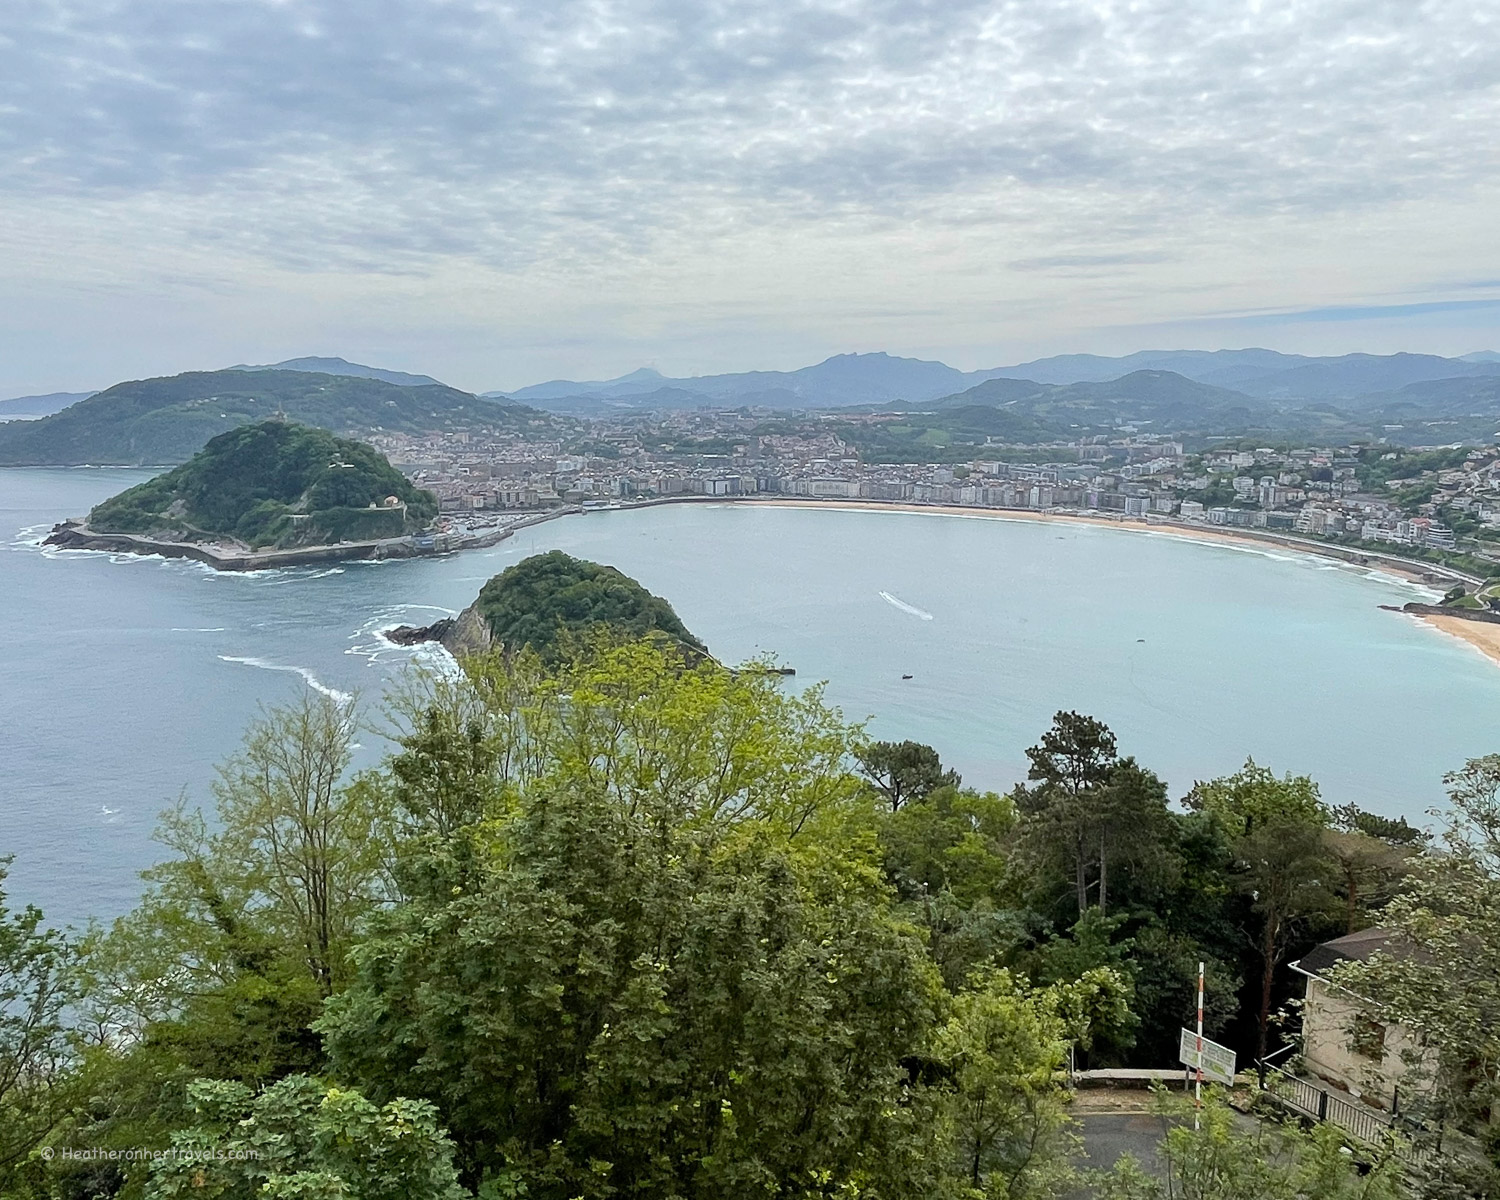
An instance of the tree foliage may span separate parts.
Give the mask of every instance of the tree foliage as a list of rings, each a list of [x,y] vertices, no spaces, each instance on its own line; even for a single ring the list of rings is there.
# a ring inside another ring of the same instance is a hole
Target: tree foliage
[[[707,654],[705,645],[686,629],[667,601],[646,591],[641,585],[615,568],[575,558],[555,550],[525,559],[485,583],[476,604],[496,641],[510,651],[529,648],[551,665],[563,660],[570,641],[602,626],[626,637],[640,638],[654,633],[699,654]]]
[[[604,569],[560,557],[520,581],[557,626],[539,645],[522,636],[449,671],[414,671],[386,704],[391,752],[380,769],[349,777],[353,710],[320,696],[262,715],[219,774],[210,815],[182,802],[161,823],[168,859],[152,870],[140,909],[73,948],[30,911],[0,920],[0,1144],[32,1193],[62,1196],[526,1197],[530,1200],[751,1196],[853,1200],[1051,1200],[1077,1183],[1065,1083],[1069,1063],[1163,1066],[1193,1013],[1198,962],[1207,963],[1207,1029],[1241,1050],[1266,1051],[1286,960],[1328,933],[1377,918],[1434,947],[1432,957],[1373,959],[1359,985],[1422,1031],[1448,1021],[1440,1049],[1454,1096],[1482,1116],[1495,1100],[1500,929],[1500,756],[1452,776],[1455,815],[1441,855],[1408,825],[1348,808],[1329,814],[1310,781],[1256,766],[1195,786],[1182,809],[1097,719],[1062,711],[1029,754],[1029,779],[1006,795],[966,788],[929,745],[871,742],[811,688],[797,691],[763,669],[726,670],[648,611],[642,628],[604,614],[642,611]],[[1212,1106],[1198,1135],[1169,1120],[1165,1148],[1174,1196],[1388,1196],[1382,1173],[1360,1194],[1329,1137],[1252,1139]],[[59,1145],[174,1150],[158,1164],[83,1172],[32,1154],[44,1137]],[[1099,1186],[1118,1199],[1161,1194],[1153,1180],[1125,1165]]]
[[[322,1085],[304,1076],[291,1076],[257,1094],[241,1083],[201,1080],[190,1086],[191,1123],[173,1133],[166,1153],[152,1164],[145,1200],[165,1200],[209,1196],[230,1200],[464,1200],[453,1163],[453,1147],[437,1122],[435,1110],[425,1102],[399,1099],[377,1106],[355,1091]]]
[[[940,787],[957,788],[961,781],[957,772],[943,769],[936,751],[930,746],[908,740],[899,743],[876,741],[857,749],[856,754],[862,771],[874,786],[893,812],[899,811],[904,803],[925,799]]]
[[[1158,1110],[1166,1129],[1159,1152],[1165,1166],[1165,1179],[1146,1174],[1134,1159],[1126,1157],[1095,1181],[1098,1200],[1250,1200],[1400,1200],[1405,1195],[1400,1160],[1386,1152],[1372,1164],[1362,1164],[1349,1153],[1340,1130],[1327,1123],[1307,1132],[1295,1125],[1276,1126],[1247,1118],[1232,1108],[1219,1088],[1209,1088],[1201,1111],[1193,1112],[1192,1101],[1158,1092]]]
[[[10,859],[0,859],[0,1194],[6,1194],[24,1160],[63,1118],[76,1097],[71,1069],[75,1062],[75,1042],[69,1031],[68,1007],[76,998],[72,969],[76,950],[61,934],[44,926],[42,913],[32,905],[15,911],[7,905],[5,882]]]

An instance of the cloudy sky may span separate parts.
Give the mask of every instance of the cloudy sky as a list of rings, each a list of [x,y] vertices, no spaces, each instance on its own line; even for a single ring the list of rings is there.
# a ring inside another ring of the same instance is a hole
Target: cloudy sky
[[[547,0],[15,0],[0,9],[0,394],[102,386],[121,378],[319,353],[423,372],[478,390],[559,377],[599,378],[649,363],[670,374],[794,367],[843,351],[884,349],[979,368],[1057,352],[1258,345],[1315,353],[1500,349],[1500,0]]]

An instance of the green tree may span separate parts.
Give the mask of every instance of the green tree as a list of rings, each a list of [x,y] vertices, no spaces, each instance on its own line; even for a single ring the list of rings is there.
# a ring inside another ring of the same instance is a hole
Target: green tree
[[[814,844],[795,852],[784,837],[753,823],[727,827],[683,818],[664,796],[631,810],[600,789],[530,786],[462,893],[415,897],[376,921],[374,936],[356,951],[361,973],[351,990],[332,999],[322,1025],[337,1070],[378,1097],[408,1092],[437,1102],[470,1171],[535,1196],[710,1196],[789,1188],[820,1178],[885,1196],[919,1184],[925,1168],[900,1063],[921,1048],[937,993],[921,944],[893,920],[874,864]]]
[[[1426,835],[1402,819],[1383,818],[1348,803],[1332,811],[1334,826],[1324,832],[1324,847],[1338,871],[1339,886],[1344,902],[1345,932],[1352,933],[1373,923],[1375,912],[1395,895],[1407,873],[1411,860],[1426,844]]]
[[[630,639],[607,627],[574,640],[551,665],[534,651],[494,652],[467,658],[462,678],[420,672],[394,697],[391,735],[403,746],[395,765],[396,793],[413,836],[462,825],[477,813],[500,819],[512,810],[521,791],[537,781],[570,782],[607,791],[626,807],[659,805],[665,799],[674,810],[710,822],[766,821],[793,837],[821,814],[844,814],[861,805],[866,788],[848,766],[861,732],[823,702],[821,686],[793,693],[761,670],[730,671],[684,647],[653,638]]]
[[[371,935],[354,952],[358,976],[320,1021],[336,1072],[377,1100],[416,1094],[437,1104],[471,1180],[537,1197],[794,1194],[910,1195],[935,1186],[939,1167],[921,1128],[926,1105],[904,1062],[924,1054],[942,991],[916,932],[895,917],[867,824],[867,792],[844,765],[855,737],[813,695],[789,696],[761,675],[735,674],[652,641],[624,643],[603,638],[547,674],[524,654],[471,662],[464,682],[419,690],[417,738],[400,790],[418,833],[403,845],[402,902],[372,918]],[[458,692],[494,706],[477,727],[444,717],[435,740],[429,718]],[[455,793],[470,785],[490,799],[465,806]],[[437,761],[451,751],[460,759],[451,771]]]
[[[1095,814],[1097,794],[1106,782],[1118,761],[1116,737],[1100,721],[1074,712],[1059,711],[1038,744],[1025,751],[1031,764],[1027,777],[1033,787],[1018,787],[1015,792],[1018,807],[1027,817],[1027,839],[1046,859],[1058,855],[1071,863],[1079,917],[1089,908],[1089,870],[1097,848]]]
[[[1076,985],[1031,990],[1005,971],[981,971],[955,999],[952,1014],[936,1036],[935,1051],[953,1081],[950,1119],[955,1152],[972,1197],[1052,1198],[1072,1179],[1069,1158],[1077,1143],[1068,1131],[1067,1096],[1058,1081],[1073,1042],[1087,1039],[1100,1014],[1118,1007],[1124,995],[1120,979],[1107,970],[1092,972]]]
[[[1063,862],[1070,866],[1080,918],[1092,903],[1108,913],[1112,867],[1164,866],[1173,832],[1164,782],[1130,758],[1117,758],[1115,738],[1102,723],[1075,713],[1059,713],[1039,745],[1026,751],[1033,764],[1028,777],[1036,786],[1017,788],[1016,799],[1025,817],[1022,842],[1042,878],[1053,877]]]
[[[390,892],[386,876],[394,835],[378,788],[343,781],[355,727],[350,707],[311,692],[289,708],[269,711],[251,725],[241,750],[224,765],[215,784],[215,820],[183,802],[164,816],[157,835],[172,856],[145,874],[149,886],[140,906],[107,930],[91,931],[80,972],[86,993],[76,1008],[80,1031],[91,1045],[97,1101],[78,1136],[98,1146],[156,1145],[183,1115],[188,1082],[201,1075],[261,1087],[290,1074],[316,1072],[324,1059],[313,1024],[326,997],[343,985],[356,926]]]
[[[177,856],[147,874],[158,887],[146,910],[181,927],[184,918],[198,932],[213,931],[231,955],[236,938],[257,937],[298,962],[322,996],[330,995],[342,975],[356,922],[384,897],[392,829],[377,805],[378,789],[349,785],[345,778],[358,725],[351,704],[309,691],[291,705],[266,711],[247,730],[241,750],[220,767],[214,786],[217,822],[212,829],[201,813],[181,805],[165,817],[160,837]]]
[[[1336,871],[1328,856],[1325,838],[1328,814],[1311,779],[1289,775],[1280,778],[1251,760],[1236,774],[1196,785],[1185,801],[1190,808],[1206,813],[1223,825],[1232,840],[1234,878],[1256,917],[1255,940],[1261,967],[1256,1016],[1258,1062],[1267,1055],[1276,973],[1298,936],[1308,925],[1326,917],[1334,902],[1331,881]]]
[[[324,1085],[302,1076],[291,1076],[258,1094],[243,1084],[205,1079],[191,1085],[192,1124],[173,1133],[167,1154],[154,1163],[145,1192],[146,1200],[212,1196],[227,1200],[461,1200],[469,1194],[458,1185],[451,1144],[439,1126],[431,1104],[398,1098],[378,1107],[357,1092]]]
[[[862,771],[893,811],[898,812],[904,804],[925,799],[940,787],[957,788],[961,781],[957,771],[943,769],[938,752],[930,746],[909,740],[898,743],[877,741],[856,749],[856,755]]]
[[[10,858],[0,859],[0,1194],[8,1194],[20,1166],[58,1124],[76,1100],[76,1055],[67,1020],[69,1006],[75,1001],[74,948],[61,934],[44,926],[42,913],[32,905],[13,911],[6,902],[5,882]]]
[[[1017,821],[1014,805],[1008,797],[945,786],[894,811],[878,812],[876,826],[886,877],[901,900],[904,913],[927,932],[929,949],[948,987],[955,990],[982,964],[998,961],[1025,939],[1019,915],[1009,907],[1010,843]]]
[[[1388,1152],[1378,1155],[1373,1163],[1361,1163],[1349,1154],[1338,1128],[1324,1123],[1307,1132],[1296,1125],[1275,1125],[1243,1116],[1230,1107],[1219,1088],[1209,1088],[1200,1112],[1193,1111],[1192,1101],[1158,1092],[1158,1109],[1166,1128],[1159,1150],[1166,1178],[1147,1175],[1135,1160],[1127,1156],[1094,1180],[1098,1200],[1277,1200],[1401,1200],[1406,1194],[1399,1160]]]

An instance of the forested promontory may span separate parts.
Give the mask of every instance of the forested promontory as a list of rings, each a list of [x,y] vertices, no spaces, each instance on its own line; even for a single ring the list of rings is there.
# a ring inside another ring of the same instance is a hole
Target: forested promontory
[[[163,541],[205,541],[231,538],[254,548],[307,546],[394,536],[424,528],[438,512],[433,494],[416,487],[371,446],[282,420],[269,420],[218,435],[186,463],[104,501],[89,513],[88,527],[96,533],[132,533]]]
[[[0,465],[165,465],[183,462],[217,434],[281,414],[293,421],[348,435],[362,435],[377,430],[408,432],[475,432],[553,427],[558,420],[521,405],[492,402],[442,385],[402,386],[375,379],[297,371],[227,370],[186,374],[120,383],[40,420],[0,423]]]

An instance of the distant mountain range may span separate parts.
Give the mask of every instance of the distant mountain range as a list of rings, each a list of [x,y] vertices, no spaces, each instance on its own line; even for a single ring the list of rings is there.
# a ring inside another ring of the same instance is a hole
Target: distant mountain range
[[[1142,371],[1169,372],[1194,382],[1239,393],[1246,398],[1278,402],[1323,401],[1349,402],[1389,394],[1414,383],[1500,376],[1500,353],[1485,351],[1457,358],[1409,354],[1382,356],[1359,354],[1320,358],[1251,349],[1211,351],[1144,351],[1121,357],[1066,355],[968,373],[934,361],[895,357],[884,353],[838,355],[813,366],[786,372],[761,371],[674,379],[647,367],[612,380],[584,382],[556,380],[508,392],[486,392],[488,398],[511,398],[546,410],[584,416],[598,416],[638,410],[752,406],[775,409],[830,408],[888,404],[897,401],[920,405],[954,395],[998,377],[1054,385],[1110,382]]]
[[[491,402],[441,385],[406,386],[366,377],[277,370],[199,372],[121,383],[41,419],[0,423],[0,465],[164,465],[185,462],[214,435],[282,413],[291,420],[355,437],[382,430],[407,432],[511,430],[526,427],[553,428],[557,419],[521,405]]]
[[[54,413],[95,394],[91,392],[78,393],[55,393],[18,397],[0,402],[0,420],[39,418]]]
[[[1343,442],[1377,437],[1408,445],[1437,445],[1460,441],[1496,441],[1500,434],[1500,374],[1421,381],[1390,391],[1340,401],[1271,399],[1199,382],[1168,370],[1142,369],[1110,381],[1054,384],[1004,377],[990,379],[954,395],[917,405],[895,403],[852,411],[888,411],[901,416],[900,422],[860,430],[851,422],[846,436],[886,452],[919,453],[923,446],[983,443],[986,438],[1019,443],[1080,438],[1133,428],[1139,431],[1188,436],[1295,438],[1321,442]]]
[[[380,430],[418,432],[531,429],[556,436],[558,415],[588,417],[712,407],[914,413],[903,443],[893,427],[891,448],[915,454],[948,438],[1026,442],[1069,438],[1132,426],[1155,432],[1349,439],[1375,435],[1414,445],[1495,438],[1500,427],[1500,352],[1482,351],[1456,358],[1412,354],[1309,357],[1252,349],[1231,351],[1145,351],[1117,358],[1072,354],[968,373],[938,362],[875,354],[841,354],[797,371],[764,371],[675,379],[648,368],[606,381],[555,381],[479,397],[442,385],[428,376],[385,370],[334,358],[312,358],[121,383],[102,392],[20,398],[0,404],[0,420],[0,465],[173,464],[184,461],[218,433],[282,412],[290,419],[356,437]]]

